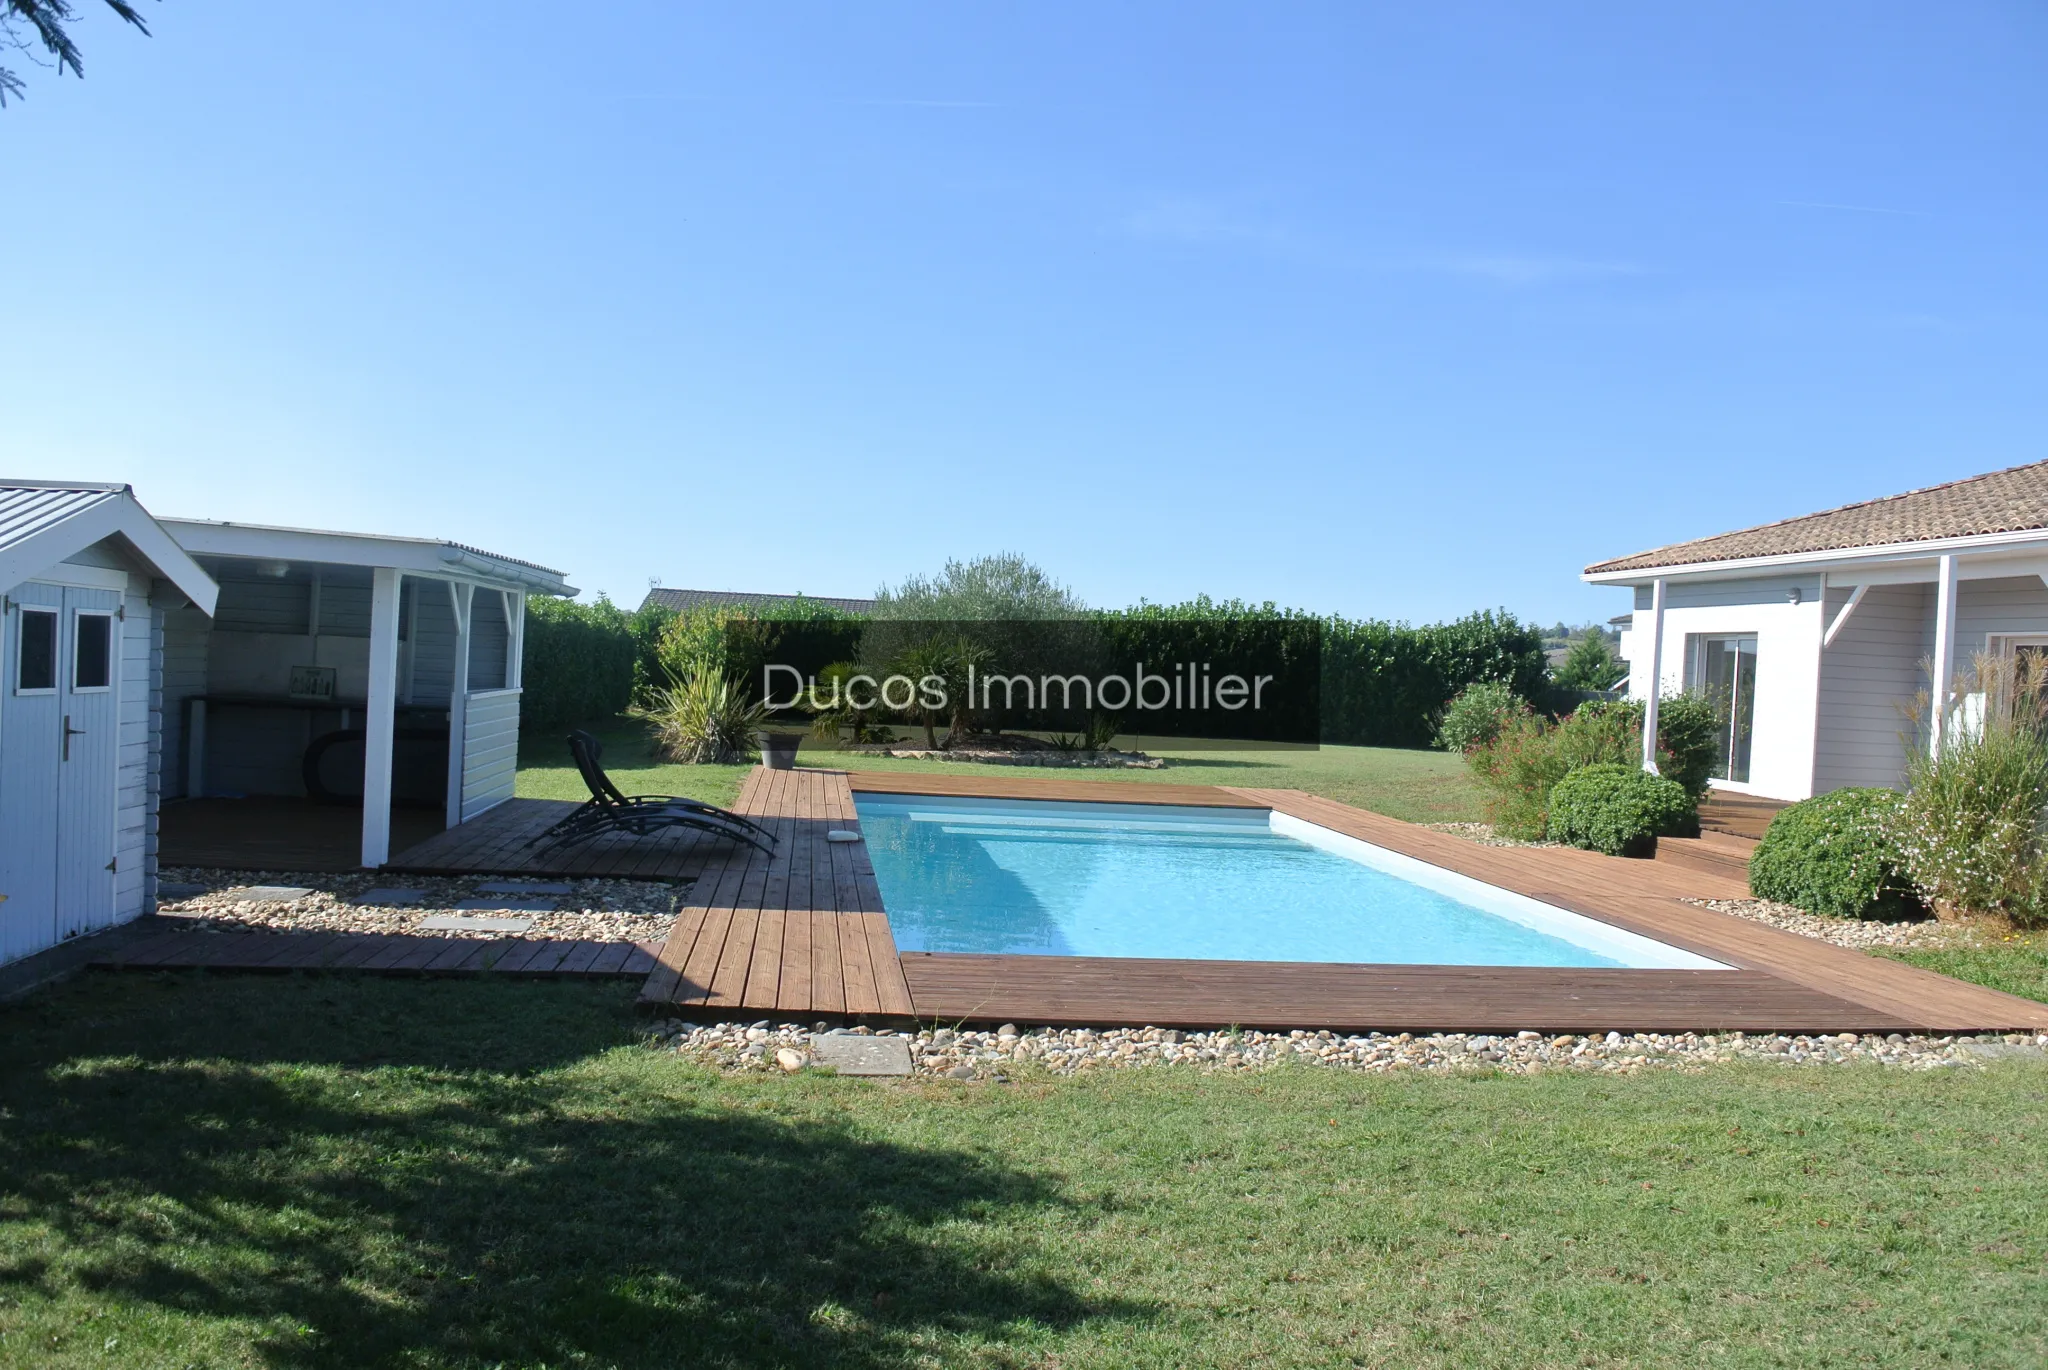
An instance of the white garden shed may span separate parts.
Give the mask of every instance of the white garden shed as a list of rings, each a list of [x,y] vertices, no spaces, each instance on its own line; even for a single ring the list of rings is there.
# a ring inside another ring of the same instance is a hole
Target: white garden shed
[[[162,732],[161,633],[166,612],[186,613],[203,622],[215,607],[217,586],[123,485],[0,480],[0,865],[0,965],[73,937],[135,918],[153,907]]]
[[[221,585],[214,615],[173,614],[165,631],[166,797],[190,802],[169,812],[167,825],[202,807],[250,852],[263,833],[314,809],[350,820],[359,806],[358,839],[341,864],[380,867],[410,840],[469,820],[512,797],[517,758],[526,595],[574,595],[560,571],[450,541],[167,518],[164,527]],[[233,862],[279,869],[318,869],[286,852]],[[394,803],[402,822],[402,840],[394,844]]]

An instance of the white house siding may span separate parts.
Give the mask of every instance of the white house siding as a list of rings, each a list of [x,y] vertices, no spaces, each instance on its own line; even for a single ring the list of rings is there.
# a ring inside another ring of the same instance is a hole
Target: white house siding
[[[2048,590],[2038,575],[1980,580],[1964,580],[1958,584],[1956,641],[1958,670],[1967,672],[1972,655],[1986,651],[1992,635],[2048,635]]]
[[[118,706],[118,743],[114,870],[114,921],[123,922],[144,913],[152,876],[149,848],[154,814],[152,766],[161,735],[152,722],[161,716],[152,709],[156,681],[155,618],[148,597],[149,581],[133,574],[123,598],[119,629],[121,662]]]
[[[1815,727],[1819,685],[1819,651],[1823,624],[1819,574],[1668,583],[1659,692],[1666,696],[1686,689],[1687,636],[1753,634],[1758,638],[1756,697],[1750,781],[1728,788],[1778,799],[1799,800],[1814,794]],[[1630,638],[1631,698],[1646,699],[1650,690],[1651,590],[1638,586]],[[1796,588],[1801,602],[1790,602]]]
[[[519,716],[521,691],[513,688],[471,692],[467,697],[464,719],[461,819],[465,822],[486,810],[513,797],[516,776]]]
[[[1897,787],[1902,781],[1910,721],[1906,712],[1927,682],[1922,663],[1932,654],[1933,589],[1929,585],[1871,586],[1823,658],[1815,764],[1816,793],[1852,786]],[[1849,591],[1830,591],[1830,617],[1848,600]]]

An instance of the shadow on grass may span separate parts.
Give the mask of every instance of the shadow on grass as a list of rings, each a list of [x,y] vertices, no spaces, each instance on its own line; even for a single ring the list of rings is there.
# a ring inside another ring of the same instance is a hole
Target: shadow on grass
[[[784,1081],[790,1093],[714,1091],[677,1062],[635,1052],[587,1057],[623,1034],[617,1003],[586,990],[532,996],[533,986],[190,979],[145,985],[137,997],[186,1019],[153,1033],[146,1012],[52,1026],[49,1011],[93,1010],[76,992],[47,1005],[0,1072],[0,1288],[34,1286],[56,1299],[79,1287],[132,1306],[263,1325],[257,1348],[271,1365],[499,1364],[883,1366],[930,1358],[939,1348],[1022,1337],[1099,1318],[1143,1317],[1145,1309],[1086,1299],[1045,1271],[1009,1271],[1000,1253],[980,1248],[975,1221],[1064,1203],[1050,1182],[969,1152],[884,1143],[856,1135],[801,1092],[860,1086]],[[519,1061],[489,1066],[434,1045],[486,1016],[514,1017],[539,999]],[[405,1007],[408,1022],[385,1040],[323,1020],[358,1009],[370,1021]],[[213,1018],[217,1050],[195,1051],[193,1022]],[[294,1022],[294,990],[329,1002]],[[27,1244],[6,1239],[7,1226],[48,1234]]]

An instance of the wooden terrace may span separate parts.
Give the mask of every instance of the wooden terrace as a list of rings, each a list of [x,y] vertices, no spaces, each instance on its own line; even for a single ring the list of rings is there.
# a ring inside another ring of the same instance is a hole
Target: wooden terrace
[[[755,769],[735,806],[779,834],[775,857],[719,843],[699,850],[711,857],[640,995],[649,1009],[680,1014],[1111,1025],[1301,1027],[1339,1030],[1956,1032],[2048,1029],[2048,1006],[1708,910],[1683,899],[1744,897],[1747,886],[1723,873],[1660,862],[1629,861],[1566,848],[1492,848],[1295,791],[1112,781]],[[832,828],[859,830],[853,795],[862,792],[1233,807],[1278,811],[1722,962],[1729,970],[1657,970],[1325,964],[898,953],[864,844],[826,842]]]

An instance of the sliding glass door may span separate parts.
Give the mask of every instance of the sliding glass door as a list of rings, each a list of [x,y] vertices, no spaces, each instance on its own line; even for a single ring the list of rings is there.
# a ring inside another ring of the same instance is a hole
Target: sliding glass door
[[[1688,640],[1688,686],[1714,700],[1722,714],[1716,777],[1738,783],[1747,783],[1750,775],[1757,652],[1757,638],[1753,635],[1689,635]]]

